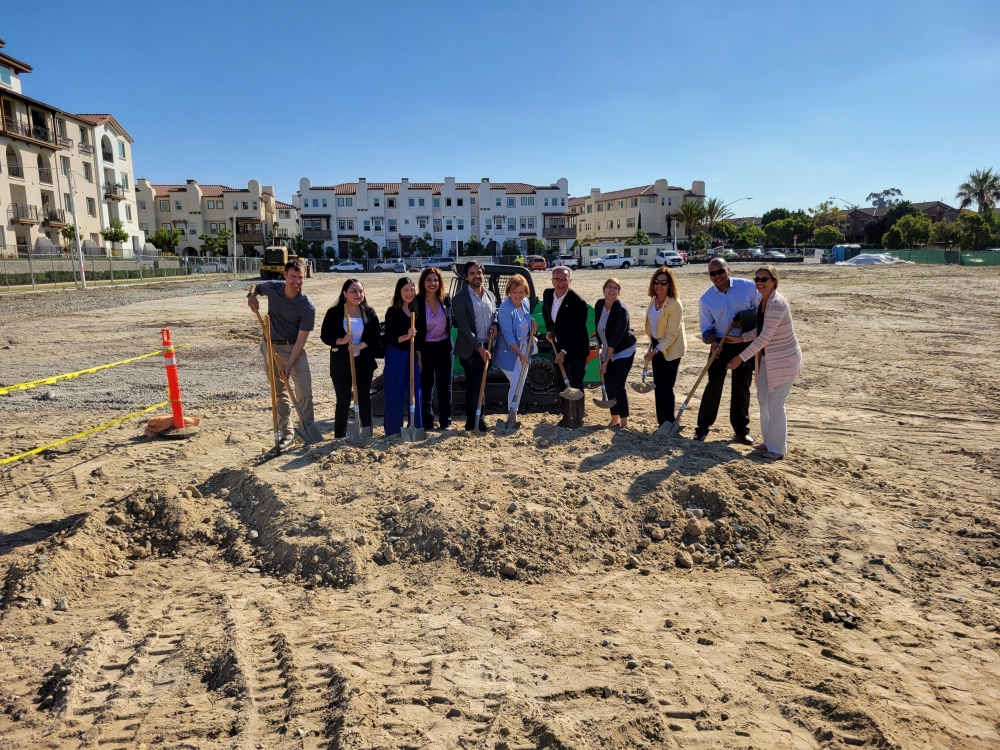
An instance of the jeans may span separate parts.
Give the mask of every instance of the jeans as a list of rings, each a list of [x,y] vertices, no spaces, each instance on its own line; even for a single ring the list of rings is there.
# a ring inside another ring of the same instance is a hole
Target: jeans
[[[445,339],[439,342],[425,342],[422,352],[420,379],[421,383],[423,424],[427,427],[433,426],[432,405],[432,390],[436,381],[438,400],[438,418],[442,426],[450,424],[452,415],[452,384],[453,362],[451,339]]]
[[[667,422],[673,422],[675,418],[675,406],[674,387],[681,358],[669,361],[665,360],[661,353],[657,352],[652,361],[653,379],[655,386],[654,392],[657,424],[661,425]]]
[[[626,384],[627,378],[635,357],[634,353],[623,359],[610,361],[607,367],[604,379],[608,398],[616,401],[615,405],[610,408],[610,414],[625,418],[629,418],[629,408]]]
[[[384,373],[384,427],[386,436],[400,434],[404,421],[403,412],[409,413],[410,402],[409,350],[405,351],[393,346],[386,346]],[[418,373],[414,380],[415,394],[415,410],[411,427],[417,428],[423,427],[422,418],[420,385],[421,379]]]
[[[760,410],[760,419],[762,434],[762,440],[769,451],[782,455],[787,454],[787,421],[785,409],[785,404],[794,380],[777,386],[769,392],[765,366],[762,361],[759,367],[757,379],[757,394]]]
[[[701,434],[707,434],[717,417],[730,361],[744,350],[750,344],[724,344],[721,352],[708,370],[708,382],[703,393],[698,415],[697,432]],[[749,417],[750,387],[753,377],[753,358],[732,371],[730,421],[736,435],[741,437],[749,433]]]

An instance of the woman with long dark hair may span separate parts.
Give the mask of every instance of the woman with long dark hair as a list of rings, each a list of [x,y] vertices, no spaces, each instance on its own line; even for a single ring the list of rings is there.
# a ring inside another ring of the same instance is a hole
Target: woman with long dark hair
[[[437,395],[437,412],[441,431],[450,429],[452,412],[452,385],[453,361],[451,332],[453,327],[453,320],[451,298],[444,290],[444,278],[439,268],[427,266],[419,276],[416,304],[417,318],[423,318],[426,328],[425,338],[421,356],[421,366],[422,418],[425,428],[433,428],[432,399],[433,390],[436,381]]]
[[[610,409],[611,417],[608,427],[615,429],[628,427],[629,408],[626,381],[634,360],[636,348],[636,340],[631,329],[629,312],[620,300],[621,284],[616,278],[608,278],[603,287],[603,298],[594,303],[596,334],[601,345],[601,361],[600,370],[604,375],[607,396],[617,402]]]
[[[681,358],[687,351],[685,327],[683,321],[683,309],[679,296],[676,280],[670,268],[663,266],[655,271],[650,281],[648,295],[651,299],[645,322],[645,329],[650,338],[651,348],[644,358],[652,363],[657,423],[673,422],[675,411],[674,385]]]
[[[357,279],[350,278],[345,281],[336,303],[327,311],[322,325],[321,340],[331,348],[330,359],[330,372],[336,396],[334,438],[345,438],[347,421],[353,399],[352,382],[349,357],[354,356],[361,427],[372,427],[372,416],[370,390],[373,375],[377,367],[377,359],[383,357],[380,323],[377,313],[366,302],[363,284]],[[347,319],[350,319],[350,336],[347,331]]]
[[[410,388],[410,341],[414,341],[415,351],[414,396],[416,407],[413,428],[423,427],[420,371],[426,324],[422,316],[417,315],[415,325],[411,325],[411,314],[416,312],[416,288],[411,279],[404,276],[397,281],[391,307],[387,309],[385,316],[385,333],[384,337],[385,365],[383,373],[384,387],[384,426],[386,436],[400,434],[403,423],[403,412],[408,410],[411,397]]]

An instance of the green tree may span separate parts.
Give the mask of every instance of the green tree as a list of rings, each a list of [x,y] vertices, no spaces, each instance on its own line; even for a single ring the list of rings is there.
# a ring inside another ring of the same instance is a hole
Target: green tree
[[[894,224],[894,228],[898,230],[901,236],[904,247],[915,248],[927,245],[930,241],[933,225],[930,219],[925,214],[920,214],[904,216]]]
[[[885,220],[887,228],[891,228],[897,221],[905,216],[912,215],[918,215],[922,213],[909,201],[904,200],[897,203],[890,207],[885,215]]]
[[[199,235],[199,239],[202,243],[202,250],[205,255],[210,256],[219,255],[216,238],[212,235],[204,233]]]
[[[72,244],[76,237],[76,228],[72,225],[68,225],[60,228],[60,235],[65,241],[65,250],[72,250]]]
[[[520,255],[520,247],[518,241],[513,239],[506,239],[501,248],[501,255]]]
[[[727,241],[732,240],[736,235],[738,231],[738,227],[734,224],[728,221],[723,221],[714,225],[711,231],[711,236],[716,239]]]
[[[761,227],[765,227],[772,222],[789,218],[790,212],[784,208],[774,208],[764,213],[761,220]]]
[[[233,230],[228,228],[221,227],[216,235],[217,241],[217,245],[220,250],[219,255],[224,256],[229,256],[229,242],[234,236]]]
[[[819,204],[814,208],[809,209],[808,213],[815,228],[830,226],[840,229],[846,225],[848,218],[846,212],[842,211],[831,201],[826,201]]]
[[[809,219],[799,212],[791,215],[787,218],[771,222],[764,227],[764,231],[767,243],[771,246],[781,246],[786,247],[795,244],[805,244],[810,240],[812,233],[812,225]]]
[[[934,223],[931,233],[931,239],[934,244],[943,244],[946,248],[959,241],[959,234],[956,222],[947,222],[942,220]]]
[[[332,260],[337,258],[338,252],[337,248],[332,246],[325,249],[325,253],[327,258]]]
[[[988,208],[992,208],[1000,198],[1000,171],[994,172],[992,168],[977,170],[969,175],[968,179],[960,185],[955,197],[960,200],[960,208],[964,209],[976,202],[980,215]]]
[[[843,243],[846,239],[844,233],[839,230],[836,226],[828,225],[819,227],[814,233],[812,242],[821,247],[831,247],[835,245]]]
[[[890,188],[877,192],[873,192],[868,195],[865,200],[871,204],[874,208],[887,208],[892,206],[899,202],[899,198],[902,196],[902,192],[896,188]]]
[[[410,243],[410,248],[411,254],[415,257],[428,257],[433,255],[434,249],[431,232],[425,232],[422,237],[415,237]]]
[[[485,254],[485,247],[481,241],[474,235],[470,235],[469,239],[464,243],[461,254],[467,256],[480,256]]]
[[[150,243],[163,253],[173,254],[175,248],[179,245],[181,234],[179,230],[161,226],[155,230],[149,239]]]
[[[678,210],[672,214],[674,220],[678,221],[684,226],[686,235],[690,237],[695,234],[705,218],[705,209],[699,201],[687,201],[682,203]]]
[[[991,229],[985,218],[980,214],[964,213],[955,221],[959,245],[962,250],[978,251],[987,248],[990,244],[992,237]]]
[[[721,199],[717,198],[708,198],[704,204],[704,220],[707,225],[708,229],[710,235],[714,236],[714,229],[715,225],[724,220],[733,216],[733,214],[723,203]]]
[[[534,254],[543,255],[549,252],[549,247],[542,239],[536,238],[529,238],[527,242],[527,249],[529,254]]]
[[[651,237],[641,229],[637,229],[633,236],[627,239],[625,243],[627,245],[647,245],[651,244]]]
[[[891,250],[900,249],[903,245],[903,238],[898,226],[892,226],[883,236],[881,241],[883,246]]]
[[[324,253],[324,247],[322,242],[318,241],[315,241],[310,244],[307,252],[315,258],[322,258]],[[369,257],[377,257],[377,247],[376,243],[370,241],[371,245],[366,245],[366,249],[369,253]],[[374,246],[374,251],[372,250],[372,246]]]
[[[747,222],[737,228],[736,233],[732,239],[732,246],[737,249],[762,246],[766,239],[765,231],[749,222]]]
[[[130,235],[124,229],[123,224],[119,219],[113,218],[109,220],[109,227],[100,231],[104,240],[112,244],[112,255],[121,255],[120,248],[117,253],[115,246],[125,242],[129,239]]]
[[[372,239],[365,237],[357,237],[352,239],[348,243],[348,248],[351,259],[358,260],[368,257],[373,258],[377,257],[378,251],[378,245]]]

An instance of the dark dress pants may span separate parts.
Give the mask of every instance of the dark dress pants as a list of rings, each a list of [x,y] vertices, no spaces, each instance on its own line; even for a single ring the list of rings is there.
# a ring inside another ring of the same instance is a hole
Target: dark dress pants
[[[668,361],[663,357],[661,353],[657,352],[652,361],[653,379],[655,386],[654,393],[657,422],[659,426],[667,422],[673,422],[675,418],[675,404],[674,387],[681,358]]]
[[[586,357],[571,359],[567,357],[563,363],[571,387],[582,390],[587,365],[587,361]]]
[[[331,375],[336,397],[334,438],[340,438],[345,437],[348,418],[352,409],[353,393],[349,362],[345,360],[331,367]],[[358,384],[358,403],[361,419],[361,427],[372,427],[372,413],[370,397],[370,387],[374,370],[367,363],[355,361]]]
[[[697,433],[705,434],[716,421],[730,361],[744,350],[750,344],[741,342],[740,344],[724,344],[721,352],[708,370],[708,382],[703,393],[698,415]],[[736,436],[742,436],[749,433],[749,418],[750,388],[753,376],[753,358],[732,371],[730,421]]]
[[[478,403],[479,391],[484,368],[486,364],[477,352],[473,352],[471,358],[460,358],[460,362],[464,370],[466,378],[465,386],[466,390],[465,401],[466,422],[465,429],[470,430],[476,429],[475,414]]]
[[[634,353],[628,357],[618,360],[613,360],[609,363],[605,373],[605,386],[608,398],[616,400],[616,404],[610,408],[610,414],[626,418],[630,417],[626,382],[634,361]]]
[[[438,342],[425,342],[421,355],[422,368],[420,373],[422,396],[423,426],[428,427],[433,426],[432,409],[432,389],[436,381],[438,400],[438,417],[442,427],[450,423],[452,414],[452,381],[453,361],[451,339],[445,339]]]

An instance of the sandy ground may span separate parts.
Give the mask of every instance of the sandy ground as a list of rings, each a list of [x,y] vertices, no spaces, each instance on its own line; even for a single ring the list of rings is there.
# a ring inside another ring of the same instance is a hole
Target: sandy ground
[[[589,401],[586,428],[571,432],[555,427],[555,415],[527,415],[516,437],[433,434],[424,444],[327,442],[271,458],[268,388],[257,355],[258,326],[245,306],[242,282],[0,299],[0,373],[7,384],[117,360],[157,349],[161,325],[174,331],[188,413],[204,417],[204,431],[189,442],[145,441],[139,419],[0,469],[0,748],[643,748],[1000,747],[1000,537],[999,361],[984,345],[1000,335],[995,309],[1000,271],[953,267],[841,268],[812,265],[782,270],[807,365],[789,400],[791,453],[770,466],[733,443],[724,417],[705,444],[653,436],[653,396],[632,395],[633,431],[612,433]],[[16,453],[163,400],[162,362],[152,359],[46,388],[3,397],[0,457]],[[324,348],[316,336],[309,347],[321,428],[332,433],[333,398]],[[679,273],[689,335],[697,333],[696,298],[709,282],[702,266]],[[707,351],[693,335],[677,381],[679,400],[696,378]],[[647,272],[619,272],[634,320],[641,321]],[[368,299],[384,310],[395,276],[368,276]],[[340,279],[307,282],[321,312],[334,301]],[[604,274],[579,272],[573,287],[596,300]],[[693,550],[691,569],[676,564],[680,546]]]

